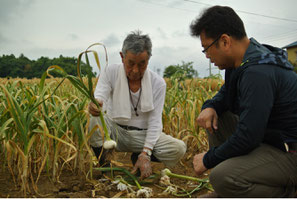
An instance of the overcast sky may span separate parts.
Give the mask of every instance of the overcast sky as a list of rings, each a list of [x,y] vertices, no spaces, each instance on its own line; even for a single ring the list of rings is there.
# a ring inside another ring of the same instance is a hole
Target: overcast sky
[[[297,0],[291,0],[0,0],[0,55],[13,54],[18,57],[22,53],[29,58],[35,60],[42,56],[53,58],[61,55],[65,56],[76,57],[92,43],[101,42],[106,45],[108,53],[109,63],[121,63],[119,53],[121,49],[123,40],[128,33],[134,30],[141,30],[145,33],[150,35],[153,43],[153,49],[149,67],[156,72],[159,67],[162,73],[166,66],[193,61],[194,68],[199,72],[199,76],[203,77],[209,74],[209,62],[201,51],[202,47],[199,39],[191,37],[189,33],[189,25],[204,9],[213,5],[227,5],[233,8],[243,20],[248,36],[256,38],[261,43],[266,43],[282,47],[297,40]],[[102,65],[104,62],[102,49],[96,48],[100,54]],[[218,70],[213,68],[212,73],[217,74]]]

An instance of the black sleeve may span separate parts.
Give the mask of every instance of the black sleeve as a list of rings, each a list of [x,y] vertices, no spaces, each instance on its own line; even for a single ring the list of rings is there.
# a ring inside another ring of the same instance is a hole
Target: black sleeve
[[[227,110],[227,105],[225,104],[226,100],[225,101],[226,95],[226,91],[225,84],[224,84],[219,91],[213,98],[206,101],[204,103],[202,107],[202,110],[206,108],[214,108],[216,111],[218,115],[220,115]]]
[[[239,122],[234,133],[229,138],[226,142],[219,146],[210,149],[204,157],[203,162],[207,168],[212,168],[221,162],[232,157],[243,155],[248,153],[258,146],[262,141],[264,137],[266,127],[274,101],[276,86],[273,79],[265,72],[253,70],[246,70],[240,81],[239,96]]]

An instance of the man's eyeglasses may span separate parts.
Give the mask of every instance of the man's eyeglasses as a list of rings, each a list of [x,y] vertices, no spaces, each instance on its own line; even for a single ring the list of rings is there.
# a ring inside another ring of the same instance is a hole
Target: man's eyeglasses
[[[209,48],[213,45],[220,39],[221,35],[215,39],[210,45],[203,50],[201,51],[204,53],[206,53]]]

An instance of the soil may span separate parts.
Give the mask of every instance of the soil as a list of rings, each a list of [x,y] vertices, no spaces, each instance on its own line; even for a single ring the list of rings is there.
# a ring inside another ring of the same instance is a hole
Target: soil
[[[86,180],[82,175],[78,175],[68,170],[64,170],[60,176],[59,182],[52,182],[50,178],[45,174],[41,176],[37,184],[38,190],[37,192],[32,190],[27,195],[27,197],[58,198],[89,198],[94,197],[98,198],[125,197],[129,197],[126,191],[121,191],[117,189],[117,185],[112,184],[110,173],[102,173],[101,171],[93,170],[93,180]],[[2,164],[0,166],[0,198],[5,198],[10,197],[15,198],[24,197],[23,193],[20,191],[20,187],[17,187],[14,182],[11,175],[6,168],[5,171]],[[158,176],[151,180],[145,180],[150,183],[142,185],[153,189],[153,194],[152,198],[171,198],[180,197],[175,195],[169,194],[162,195],[162,193],[166,187],[162,188],[159,184],[160,176],[158,175],[165,166],[161,163],[152,162],[153,173]],[[183,159],[175,166],[170,169],[173,173],[196,177],[194,173],[192,164],[193,156],[196,152],[187,152]],[[131,153],[114,152],[112,162],[116,166],[125,168],[130,171],[132,170],[132,165],[130,158]],[[188,181],[176,178],[170,178],[170,182],[174,185],[189,190],[193,190],[197,184],[196,182]],[[206,189],[202,189],[202,190],[194,192],[191,196],[195,198],[210,191]],[[208,173],[197,177],[203,178],[207,177]],[[114,176],[120,174],[114,173]],[[179,196],[181,197],[190,197],[188,196]]]

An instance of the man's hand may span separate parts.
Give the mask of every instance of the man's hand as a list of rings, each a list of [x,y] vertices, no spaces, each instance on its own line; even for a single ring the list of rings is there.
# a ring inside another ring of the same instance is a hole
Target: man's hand
[[[143,179],[149,177],[152,173],[151,163],[150,156],[149,156],[144,152],[142,152],[138,157],[138,159],[131,173],[134,174],[136,173],[138,168],[140,169],[141,174],[140,179]]]
[[[196,154],[193,159],[193,164],[194,170],[196,174],[197,175],[199,176],[200,175],[208,169],[204,166],[203,159],[203,158],[206,153],[205,151],[204,153]]]
[[[96,117],[99,116],[100,112],[100,111],[95,104],[91,101],[88,106],[88,111],[91,115]],[[97,99],[96,99],[100,106],[102,107],[102,103],[103,105],[102,101],[101,101]]]
[[[202,110],[197,119],[196,120],[198,125],[204,128],[210,132],[211,133],[213,133],[213,129],[216,130],[218,129],[218,117],[216,111],[212,108],[207,108],[203,110]]]

